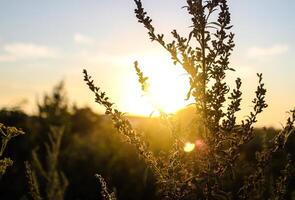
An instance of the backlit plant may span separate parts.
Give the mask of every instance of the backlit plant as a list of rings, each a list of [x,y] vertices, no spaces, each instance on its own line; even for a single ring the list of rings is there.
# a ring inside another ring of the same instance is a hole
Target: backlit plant
[[[59,170],[59,160],[60,148],[63,135],[65,129],[61,127],[50,127],[51,131],[48,135],[48,142],[44,143],[46,152],[45,159],[45,164],[42,164],[40,157],[38,155],[36,150],[33,150],[32,155],[32,162],[33,168],[27,160],[25,163],[26,171],[26,175],[28,182],[29,189],[31,197],[35,200],[47,199],[48,200],[64,200],[65,192],[67,188],[69,183],[67,178],[63,172]]]
[[[21,135],[25,134],[23,131],[14,127],[6,126],[0,123],[0,135],[1,139],[0,160],[0,180],[5,173],[7,168],[13,165],[13,161],[9,158],[2,158],[3,155],[7,145],[10,140],[15,137]]]
[[[187,94],[187,99],[193,99],[194,103],[196,123],[194,127],[195,131],[188,137],[194,139],[192,143],[187,143],[187,136],[183,135],[174,123],[173,116],[165,115],[166,119],[172,124],[171,133],[172,142],[170,150],[156,154],[150,149],[148,143],[141,134],[134,130],[131,124],[123,113],[114,108],[114,105],[100,88],[95,86],[92,79],[84,69],[84,79],[90,90],[94,93],[96,102],[105,107],[105,114],[110,116],[118,132],[126,137],[131,144],[135,146],[139,154],[146,162],[153,172],[157,182],[159,198],[164,199],[272,199],[284,199],[288,181],[288,177],[292,167],[292,160],[289,156],[280,176],[276,177],[273,190],[269,191],[270,186],[266,179],[268,168],[274,153],[283,151],[289,136],[294,130],[295,110],[292,110],[285,126],[262,150],[256,153],[256,162],[249,172],[241,172],[241,149],[253,140],[255,135],[253,130],[258,116],[267,106],[265,99],[266,91],[262,78],[262,74],[258,74],[258,84],[253,101],[253,109],[245,119],[239,122],[236,115],[241,109],[242,94],[241,89],[241,79],[237,78],[235,82],[235,88],[231,90],[225,79],[228,71],[235,71],[229,65],[229,60],[234,47],[234,35],[231,31],[231,18],[228,5],[226,0],[187,0],[185,8],[191,17],[191,28],[187,37],[183,37],[175,29],[171,32],[174,39],[169,42],[165,41],[163,34],[157,33],[155,28],[152,24],[152,20],[145,11],[140,0],[135,0],[136,7],[135,12],[137,19],[147,29],[150,39],[160,44],[170,54],[174,64],[182,67],[186,72],[189,78],[190,89]],[[138,65],[135,61],[135,67],[142,89],[146,91],[148,78],[144,76]],[[242,176],[245,184],[237,185],[238,180]]]

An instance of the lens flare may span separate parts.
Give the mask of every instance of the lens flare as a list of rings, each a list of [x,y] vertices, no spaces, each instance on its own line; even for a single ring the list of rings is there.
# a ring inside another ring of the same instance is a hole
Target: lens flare
[[[195,148],[195,144],[193,143],[188,142],[186,143],[185,143],[184,147],[184,151],[188,153],[194,150]]]
[[[204,141],[199,139],[195,141],[195,145],[196,149],[200,150],[204,150],[205,146],[205,143],[203,142]]]

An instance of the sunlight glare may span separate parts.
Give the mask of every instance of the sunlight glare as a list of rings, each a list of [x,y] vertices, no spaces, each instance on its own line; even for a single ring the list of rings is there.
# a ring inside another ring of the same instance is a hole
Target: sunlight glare
[[[148,82],[148,91],[144,92],[140,91],[140,87],[139,83],[130,82],[129,87],[129,93],[133,95],[127,95],[129,96],[140,95],[142,99],[141,102],[136,102],[133,98],[133,103],[128,106],[128,110],[129,110],[133,113],[141,115],[148,115],[154,112],[157,116],[159,114],[158,111],[169,113],[175,113],[175,112],[189,104],[189,102],[185,100],[187,92],[189,88],[188,83],[188,78],[185,73],[183,69],[179,66],[174,66],[170,59],[162,59],[168,56],[167,55],[155,54],[144,56],[144,59],[139,60],[139,67],[143,72],[145,76],[149,77]]]
[[[185,142],[184,148],[183,148],[185,152],[190,153],[188,152],[192,152],[195,148],[196,145],[193,143],[187,142],[186,144]]]

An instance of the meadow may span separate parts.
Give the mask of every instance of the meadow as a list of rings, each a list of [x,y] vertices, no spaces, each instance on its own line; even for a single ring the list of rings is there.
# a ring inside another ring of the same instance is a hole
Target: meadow
[[[48,141],[48,135],[50,131],[49,126],[56,125],[65,124],[65,130],[59,152],[59,159],[58,170],[63,171],[68,180],[69,184],[66,190],[64,199],[100,199],[100,185],[94,174],[100,173],[104,178],[108,185],[109,189],[116,191],[117,199],[161,199],[157,195],[154,175],[148,166],[138,156],[135,148],[131,145],[125,142],[124,137],[120,136],[112,125],[112,121],[105,115],[101,115],[97,114],[87,107],[81,108],[71,107],[69,102],[64,102],[62,87],[56,87],[54,91],[46,97],[46,104],[36,105],[40,108],[38,115],[29,115],[18,109],[1,109],[0,116],[0,121],[8,126],[20,127],[26,134],[12,139],[9,143],[5,151],[4,157],[10,157],[14,162],[13,166],[8,168],[0,183],[0,199],[31,199],[29,185],[26,176],[24,162],[32,159],[32,151],[36,149],[43,163],[46,158],[46,154],[44,148],[44,143]],[[144,132],[154,152],[159,153],[160,150],[168,151],[169,145],[169,130],[161,118],[139,117],[127,117],[135,128]],[[272,128],[260,128],[255,130],[255,137],[252,142],[242,148],[242,160],[245,164],[242,169],[248,171],[252,169],[250,164],[256,162],[255,157],[255,152],[262,149],[264,144],[267,139],[272,138],[279,130]],[[193,132],[193,128],[189,122],[193,113],[193,108],[189,108],[179,111],[176,115],[181,124],[181,130],[184,132]],[[281,154],[277,154],[271,163],[271,169],[274,176],[280,171],[282,162],[286,162]],[[294,156],[295,137],[290,137],[283,154],[288,153]],[[294,176],[289,177],[287,194],[289,200],[292,197],[294,188]],[[243,174],[241,174],[236,184],[242,185]]]

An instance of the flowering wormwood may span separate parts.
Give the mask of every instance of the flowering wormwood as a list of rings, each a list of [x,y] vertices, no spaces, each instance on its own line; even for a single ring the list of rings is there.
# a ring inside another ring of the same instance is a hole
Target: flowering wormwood
[[[163,199],[266,199],[284,199],[290,171],[293,161],[289,156],[281,174],[275,183],[273,192],[268,192],[265,177],[268,172],[267,168],[271,160],[273,154],[283,150],[290,134],[294,132],[295,109],[291,111],[291,115],[285,127],[273,138],[268,147],[256,153],[256,162],[252,170],[248,171],[244,179],[244,185],[237,184],[242,174],[241,170],[242,148],[254,139],[254,126],[260,113],[268,106],[265,100],[266,90],[262,78],[262,74],[258,74],[258,84],[253,101],[253,110],[239,123],[235,114],[241,110],[242,93],[241,88],[242,82],[240,78],[235,79],[235,88],[231,90],[225,79],[228,71],[235,71],[230,66],[229,59],[235,46],[228,3],[224,0],[187,0],[185,8],[190,16],[192,25],[187,36],[181,36],[175,29],[171,33],[173,37],[171,42],[166,41],[163,34],[157,33],[152,21],[143,7],[141,0],[134,0],[136,6],[135,13],[138,20],[147,30],[150,40],[160,44],[164,49],[170,53],[173,63],[183,68],[189,77],[190,88],[187,94],[187,99],[193,99],[195,110],[195,129],[190,137],[197,138],[196,143],[191,145],[187,154],[183,149],[185,139],[176,125],[171,128],[172,148],[168,151],[157,155],[153,153],[144,137],[135,131],[126,117],[112,105],[105,92],[96,86],[86,70],[83,71],[84,79],[90,90],[94,93],[96,102],[105,107],[105,114],[110,116],[119,133],[127,137],[130,143],[135,146],[139,154],[152,169],[157,181],[159,196]],[[138,65],[135,61],[135,68],[142,90],[146,90],[148,78],[144,76]],[[192,147],[200,148],[200,144],[206,149],[202,151],[191,151]]]

